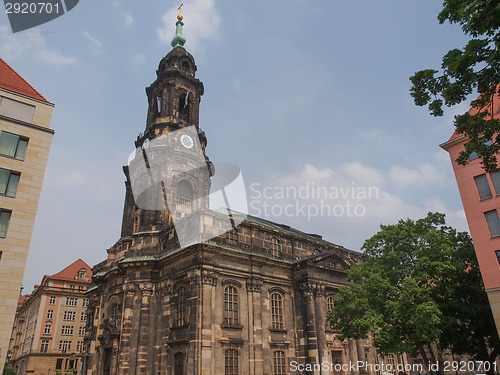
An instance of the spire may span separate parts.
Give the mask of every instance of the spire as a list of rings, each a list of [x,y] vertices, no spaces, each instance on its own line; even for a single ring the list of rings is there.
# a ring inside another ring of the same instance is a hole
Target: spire
[[[173,48],[180,47],[185,48],[183,47],[186,41],[186,39],[182,34],[182,29],[183,25],[184,25],[182,21],[183,17],[181,13],[183,3],[178,7],[179,13],[177,17],[176,28],[176,34],[174,38],[172,39],[171,44]]]

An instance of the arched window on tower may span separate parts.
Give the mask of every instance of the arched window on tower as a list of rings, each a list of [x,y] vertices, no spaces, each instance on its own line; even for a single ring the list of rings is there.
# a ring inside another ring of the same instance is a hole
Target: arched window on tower
[[[180,180],[178,183],[177,188],[177,204],[184,205],[182,206],[192,207],[193,195],[193,190],[190,183],[188,181],[184,180]]]
[[[189,72],[191,67],[188,61],[183,61],[181,65],[181,69],[187,72]]]
[[[178,109],[179,116],[179,120],[182,120],[186,122],[189,122],[189,110],[190,104],[189,99],[191,94],[190,91],[189,91],[184,94],[180,95],[179,100],[179,111]]]

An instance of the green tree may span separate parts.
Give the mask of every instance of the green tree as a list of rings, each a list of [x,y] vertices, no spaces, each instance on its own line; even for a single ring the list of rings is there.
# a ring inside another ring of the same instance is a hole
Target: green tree
[[[497,169],[496,155],[500,149],[500,120],[493,118],[493,100],[500,100],[496,94],[500,93],[500,0],[443,0],[443,10],[438,14],[438,19],[441,24],[445,22],[456,23],[461,26],[463,31],[470,39],[464,48],[451,50],[443,57],[441,71],[430,69],[420,71],[410,78],[413,84],[410,91],[416,105],[421,106],[427,105],[431,114],[435,116],[443,116],[443,104],[449,107],[464,102],[469,94],[476,93],[480,94],[478,98],[471,103],[475,113],[455,116],[455,125],[458,132],[467,136],[471,140],[466,146],[466,151],[462,152],[457,160],[458,163],[464,165],[468,163],[470,153],[475,152],[482,158],[483,168],[487,171],[492,171]]]
[[[348,272],[350,286],[341,288],[336,296],[334,309],[328,313],[329,322],[340,329],[344,338],[364,338],[371,334],[378,350],[382,354],[407,352],[414,356],[420,354],[426,364],[442,362],[442,351],[449,348],[458,355],[468,354],[479,360],[490,360],[499,354],[500,345],[478,267],[472,243],[467,233],[459,233],[445,225],[444,215],[439,213],[429,213],[426,218],[415,221],[409,219],[394,225],[381,225],[381,231],[364,242],[363,249],[370,258],[367,262],[352,267]]]

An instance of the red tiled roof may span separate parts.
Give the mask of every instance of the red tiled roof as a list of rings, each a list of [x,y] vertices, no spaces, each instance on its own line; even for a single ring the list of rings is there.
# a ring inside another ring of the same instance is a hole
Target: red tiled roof
[[[82,281],[90,284],[90,279],[92,275],[91,267],[81,259],[79,259],[61,271],[49,277],[49,279],[54,279],[72,281]],[[85,281],[74,278],[78,275],[78,273],[82,268],[86,270],[86,275],[89,279]]]
[[[493,118],[500,118],[500,95],[497,94],[494,98],[493,103]],[[462,135],[462,134],[457,132],[457,130],[456,129],[448,141],[450,141]],[[478,113],[480,109],[476,108],[470,108],[468,112],[469,112],[470,115],[474,115]]]
[[[48,101],[22,77],[2,59],[0,57],[0,87],[13,92],[46,102],[48,103]]]
[[[23,295],[19,296],[18,302],[18,306],[22,305],[26,300],[27,299],[32,296],[29,294],[25,294],[27,295]]]

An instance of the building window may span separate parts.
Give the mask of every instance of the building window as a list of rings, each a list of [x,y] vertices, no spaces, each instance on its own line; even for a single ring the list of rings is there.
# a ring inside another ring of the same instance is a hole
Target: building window
[[[76,349],[78,353],[83,353],[84,350],[83,341],[79,341],[78,340]]]
[[[51,323],[49,322],[50,323],[46,323],[44,329],[44,335],[48,335],[51,334]]]
[[[331,352],[332,358],[332,364],[333,364],[335,369],[340,369],[342,364],[342,350],[334,350]],[[334,373],[335,375],[339,374],[342,374],[342,372],[337,370],[336,372],[334,369]]]
[[[224,289],[224,323],[228,325],[238,325],[238,294],[237,289],[233,286],[228,285]]]
[[[327,311],[333,310],[334,306],[334,297],[332,296],[328,296],[327,299]]]
[[[75,297],[67,297],[66,300],[66,306],[77,306],[77,298]]]
[[[71,284],[69,287],[70,290],[73,291],[75,290],[75,285]]]
[[[275,329],[281,330],[284,328],[283,319],[283,296],[279,293],[275,292],[271,294],[271,316],[272,328]]]
[[[326,300],[327,304],[327,312],[333,310],[334,306],[334,297],[332,296],[328,296]],[[326,326],[328,329],[333,330],[334,328],[334,327],[331,323],[327,321]]]
[[[496,252],[497,259],[500,265],[500,251],[496,251],[495,254]]]
[[[182,326],[187,323],[186,322],[185,312],[186,308],[186,291],[184,287],[180,287],[177,292],[176,314],[176,320],[175,318],[176,326]]]
[[[85,269],[81,269],[79,272],[79,276],[78,276],[80,280],[84,280],[86,275],[86,271]]]
[[[41,343],[40,349],[40,353],[46,353],[48,352],[49,344],[49,340],[42,340]]]
[[[182,180],[178,182],[177,189],[177,203],[188,207],[192,207],[193,195],[193,190],[190,183],[186,180]]]
[[[273,375],[286,375],[285,356],[285,355],[284,351],[278,350],[277,350],[273,352]]]
[[[471,152],[469,156],[469,160],[473,160],[479,158],[479,154],[478,154],[475,152]],[[490,138],[489,140],[484,138],[482,140],[484,145],[489,146],[493,144],[492,140]]]
[[[499,218],[497,210],[493,210],[484,213],[488,226],[490,233],[491,238],[500,236],[500,218]]]
[[[225,370],[224,374],[227,375],[238,375],[239,373],[239,365],[238,350],[234,349],[226,349],[225,352]]]
[[[20,177],[20,174],[14,172],[10,170],[0,168],[0,195],[4,195],[10,197],[15,197]]]
[[[82,304],[83,307],[87,307],[89,303],[89,300],[87,299],[83,299]]]
[[[76,312],[74,311],[65,311],[63,317],[64,320],[67,320],[74,321],[76,316]]]
[[[11,215],[11,211],[3,210],[5,209],[0,209],[0,238],[5,238],[7,233],[8,226],[10,219]]]
[[[232,244],[237,244],[238,242],[238,234],[234,229],[229,231],[225,233],[227,243]]]
[[[386,357],[386,363],[388,368],[396,368],[395,358],[394,354],[388,354]]]
[[[27,147],[28,143],[28,139],[8,132],[3,131],[0,135],[0,154],[5,156],[12,157],[19,160],[24,160]]]
[[[72,335],[73,333],[73,326],[62,326],[61,333],[63,335]]]
[[[484,174],[474,177],[474,178],[479,195],[479,196],[481,200],[485,199],[492,198],[492,194],[488,181],[486,174]]]
[[[83,336],[85,333],[85,326],[80,326],[79,329],[79,336]]]
[[[490,173],[490,177],[492,181],[495,192],[496,195],[500,195],[500,171],[496,171],[498,172],[492,172]]]
[[[86,321],[87,319],[87,314],[85,312],[81,312],[81,321]]]
[[[66,353],[71,350],[71,341],[60,341],[59,344],[59,349],[62,353]]]
[[[50,296],[49,299],[49,304],[51,305],[55,305],[56,299],[56,297],[54,296]]]
[[[54,310],[48,310],[47,313],[46,319],[52,319],[53,317]]]
[[[281,255],[281,246],[280,241],[278,238],[272,237],[271,240],[271,253],[273,258],[279,258]]]

